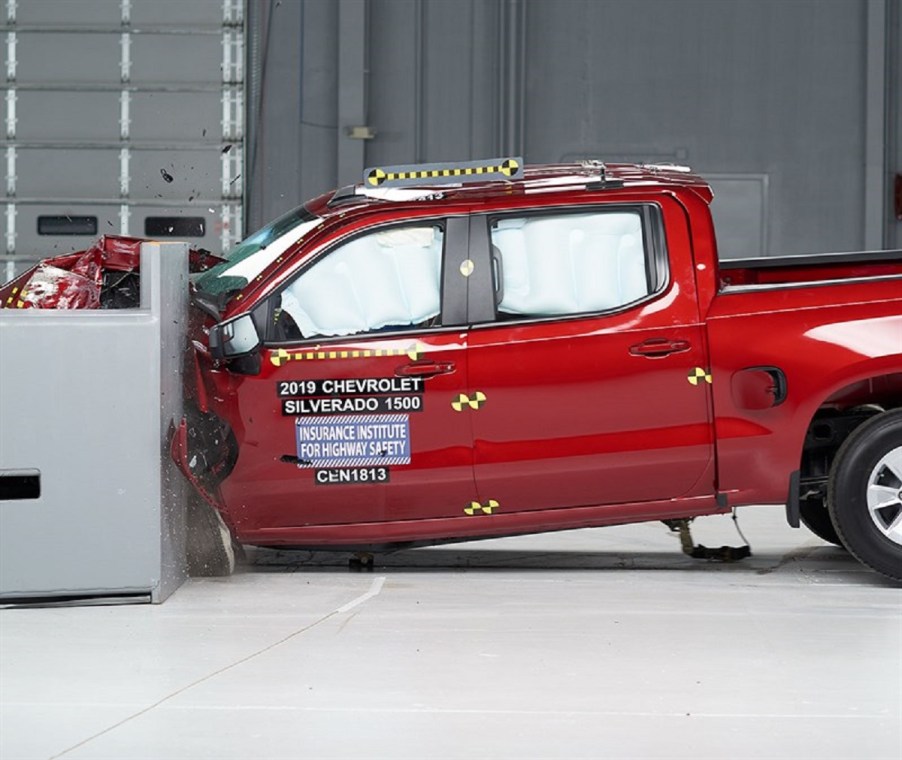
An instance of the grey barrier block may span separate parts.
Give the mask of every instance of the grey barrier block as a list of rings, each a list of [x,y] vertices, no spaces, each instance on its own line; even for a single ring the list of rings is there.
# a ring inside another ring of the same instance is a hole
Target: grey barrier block
[[[182,380],[188,288],[187,243],[143,243],[141,253],[141,308],[117,310],[0,310],[0,477],[25,473],[27,483],[39,483],[40,495],[16,490],[17,498],[0,500],[0,600],[51,597],[115,597],[163,602],[186,578],[185,542],[185,507],[188,487],[168,455],[169,431],[182,417]]]

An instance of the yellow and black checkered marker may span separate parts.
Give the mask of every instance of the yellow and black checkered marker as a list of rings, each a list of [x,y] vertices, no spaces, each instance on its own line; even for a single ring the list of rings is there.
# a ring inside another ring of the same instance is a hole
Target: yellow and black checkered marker
[[[483,392],[477,391],[471,397],[466,394],[459,394],[450,404],[455,411],[460,412],[467,408],[478,410],[482,404],[486,401],[486,397]]]
[[[7,308],[24,308],[27,302],[24,300],[28,293],[24,290],[18,293],[19,290],[17,286],[11,291],[11,295],[7,299],[4,305]]]
[[[708,371],[700,367],[696,367],[689,371],[687,378],[689,383],[696,387],[702,380],[711,385],[713,381],[712,376]]]
[[[369,168],[364,173],[363,185],[367,188],[379,188],[449,184],[459,184],[469,182],[500,181],[509,181],[522,178],[524,163],[522,157],[463,162],[424,164]]]
[[[474,501],[464,508],[464,513],[470,516],[480,514],[490,515],[501,506],[494,500],[488,500],[485,505]]]
[[[415,361],[421,357],[427,348],[423,344],[417,343],[406,348],[370,349],[313,350],[290,352],[283,349],[277,349],[270,357],[271,363],[278,367],[292,361],[309,361],[332,360],[401,356],[405,356]]]

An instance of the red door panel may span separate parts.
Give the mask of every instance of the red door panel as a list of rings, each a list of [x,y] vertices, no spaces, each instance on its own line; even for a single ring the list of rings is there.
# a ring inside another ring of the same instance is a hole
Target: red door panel
[[[642,322],[641,312],[604,318],[510,328],[494,327],[470,332],[470,394],[480,391],[486,400],[470,413],[474,428],[476,477],[480,500],[497,500],[504,511],[658,500],[691,495],[713,455],[708,386],[703,376],[692,383],[696,368],[705,368],[703,337],[697,324],[642,328],[634,325]],[[649,358],[630,350],[651,341],[678,343],[682,351],[658,358]],[[698,484],[703,494],[712,492],[712,483]]]
[[[470,225],[471,256],[484,264],[475,271],[495,271],[495,278],[482,277],[483,300],[497,299],[495,323],[474,327],[469,334],[469,395],[479,393],[484,400],[469,415],[473,423],[475,472],[480,501],[495,500],[501,512],[650,501],[713,493],[710,465],[713,455],[709,375],[704,332],[699,319],[688,230],[681,208],[667,201],[660,206],[613,204],[482,217]],[[593,308],[603,313],[593,316],[572,316],[566,309]],[[539,318],[524,315],[546,313],[562,316]]]
[[[307,344],[264,350],[261,374],[243,379],[236,391],[240,419],[244,420],[243,440],[235,469],[222,485],[223,497],[240,535],[257,529],[402,520],[458,515],[474,496],[470,421],[455,412],[450,404],[465,389],[467,353],[462,333],[455,331],[393,338],[378,336],[316,346]]]

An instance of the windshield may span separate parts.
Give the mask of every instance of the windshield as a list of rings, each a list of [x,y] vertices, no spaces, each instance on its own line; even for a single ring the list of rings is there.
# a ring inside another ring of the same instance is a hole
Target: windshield
[[[223,255],[224,261],[201,274],[194,281],[196,288],[210,295],[222,295],[242,289],[280,255],[320,223],[322,219],[301,206],[285,214],[253,234]]]

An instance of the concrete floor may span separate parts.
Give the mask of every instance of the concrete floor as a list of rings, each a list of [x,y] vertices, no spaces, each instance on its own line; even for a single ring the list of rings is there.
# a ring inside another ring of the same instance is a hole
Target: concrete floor
[[[162,606],[5,609],[0,614],[0,759],[35,758],[218,758],[467,758],[814,758],[902,758],[902,592],[811,535],[785,527],[780,509],[748,509],[739,518],[756,554],[738,565],[715,565],[681,556],[677,540],[658,523],[422,549],[378,558],[373,573],[350,573],[344,555],[250,551],[250,563],[229,579],[191,580]],[[728,518],[709,518],[695,522],[696,539],[711,547],[738,541]]]

